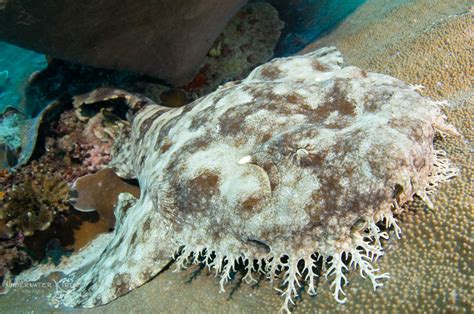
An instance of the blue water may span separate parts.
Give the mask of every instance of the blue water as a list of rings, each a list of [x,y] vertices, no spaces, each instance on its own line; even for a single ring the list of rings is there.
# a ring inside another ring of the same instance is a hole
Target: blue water
[[[345,18],[367,0],[268,0],[279,12],[279,17],[286,23],[280,39],[275,50],[275,57],[289,56],[299,51],[317,38],[328,32],[335,27]]]

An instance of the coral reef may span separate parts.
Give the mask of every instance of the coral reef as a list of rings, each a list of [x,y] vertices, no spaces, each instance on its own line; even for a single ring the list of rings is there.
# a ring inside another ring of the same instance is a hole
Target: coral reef
[[[355,67],[341,67],[342,57],[335,48],[324,48],[303,56],[274,60],[257,68],[242,82],[229,83],[189,106],[173,109],[138,101],[136,95],[125,96],[131,108],[133,121],[131,135],[117,140],[112,165],[121,177],[138,177],[142,196],[137,200],[129,194],[120,194],[115,213],[117,221],[113,239],[101,237],[90,247],[102,247],[100,257],[85,249],[77,256],[72,256],[66,267],[78,259],[92,267],[76,279],[72,269],[64,280],[74,281],[74,289],[57,291],[52,299],[66,305],[90,307],[106,303],[142,284],[165,267],[173,255],[179,268],[195,263],[205,265],[219,276],[221,291],[233,276],[239,264],[244,270],[244,281],[253,282],[252,272],[264,273],[271,281],[277,281],[284,299],[282,310],[289,311],[304,281],[309,294],[315,294],[319,273],[329,279],[336,302],[345,302],[343,287],[347,284],[346,270],[350,268],[369,278],[374,288],[380,287],[389,274],[379,273],[372,264],[385,253],[381,245],[392,233],[398,237],[401,232],[395,217],[403,211],[403,205],[417,195],[431,208],[431,196],[438,184],[457,175],[442,151],[433,148],[434,134],[458,134],[446,122],[439,103],[419,95],[414,87],[388,76],[364,71]],[[94,95],[105,95],[102,90]]]
[[[102,111],[90,118],[86,117],[79,119],[73,111],[66,111],[60,116],[58,127],[58,131],[64,134],[58,141],[58,148],[63,151],[67,152],[71,157],[82,162],[82,163],[89,171],[93,172],[98,170],[110,161],[110,151],[114,138],[114,133],[116,133],[118,128],[115,124],[105,126],[109,123]]]
[[[405,211],[398,217],[400,226],[403,230],[402,240],[390,239],[384,242],[385,256],[377,261],[377,268],[390,271],[391,279],[377,294],[371,291],[370,283],[355,272],[346,273],[351,287],[345,291],[350,301],[342,305],[335,303],[328,283],[320,279],[317,296],[309,297],[303,294],[298,299],[295,313],[334,312],[342,313],[393,312],[440,312],[469,313],[473,307],[473,286],[471,265],[473,260],[472,241],[473,171],[472,152],[473,132],[472,119],[467,118],[474,115],[472,93],[462,93],[464,87],[456,85],[464,78],[469,78],[470,63],[462,64],[449,76],[443,75],[440,80],[452,107],[445,108],[448,119],[462,134],[463,138],[438,138],[435,142],[436,148],[445,150],[454,163],[461,168],[461,175],[449,184],[441,185],[434,203],[435,210],[427,210],[425,205],[418,201],[407,204]],[[390,54],[385,54],[386,49],[403,52],[413,47],[406,42],[429,33],[436,33],[449,41],[450,50],[462,50],[470,46],[470,37],[460,32],[453,34],[449,26],[458,24],[452,20],[466,17],[453,15],[468,10],[471,4],[463,0],[443,1],[438,0],[404,1],[369,0],[336,31],[318,46],[336,43],[344,54],[347,63],[378,72],[384,72],[384,65],[390,61]],[[185,312],[191,310],[195,312],[227,313],[277,312],[280,305],[280,297],[266,281],[259,279],[258,287],[240,284],[241,280],[238,273],[224,293],[220,293],[214,276],[198,265],[181,272],[165,271],[148,283],[100,309],[107,312],[140,311],[155,311],[158,306],[163,313]],[[16,311],[54,311],[43,301],[45,294],[54,290],[54,285],[51,281],[52,289],[15,289],[1,298],[0,311],[7,313],[14,307]],[[409,58],[388,74],[408,78],[409,83],[416,84],[427,75],[443,74],[428,64],[418,79],[412,76],[413,67],[408,71],[409,61],[418,62],[421,55],[416,58]],[[440,98],[434,80],[426,79],[428,83],[420,93],[429,92],[433,97]],[[438,50],[433,44],[421,58],[429,57]],[[449,58],[449,53],[438,57]]]
[[[30,256],[21,248],[23,247],[22,240],[22,236],[17,236],[16,238],[7,240],[0,240],[0,294],[3,294],[9,291],[12,276],[11,273],[16,271],[24,267],[27,267],[32,264],[32,260]]]
[[[473,13],[468,13],[455,18],[448,19],[442,22],[436,27],[429,28],[423,35],[408,41],[404,49],[400,50],[397,46],[387,50],[384,55],[378,56],[372,63],[382,63],[382,59],[389,60],[384,62],[384,71],[405,81],[420,84],[426,87],[421,94],[437,99],[444,99],[455,91],[466,90],[472,87],[472,81],[468,74],[470,70],[465,66],[472,61],[472,51],[464,43],[467,38],[474,36],[472,26]],[[373,66],[379,68],[382,64]],[[458,75],[464,71],[465,75]]]
[[[96,213],[81,213],[69,210],[69,187],[77,178],[98,170],[110,161],[110,149],[116,133],[121,133],[121,128],[127,126],[126,122],[115,114],[117,111],[116,104],[103,104],[97,107],[91,106],[85,110],[79,107],[64,110],[68,105],[66,99],[52,103],[35,118],[27,120],[26,135],[21,137],[29,141],[23,146],[19,162],[9,170],[2,170],[0,182],[2,196],[1,205],[2,233],[7,239],[16,233],[26,236],[25,245],[32,257],[37,261],[47,260],[48,246],[51,241],[59,241],[64,248],[78,250],[102,232],[108,232],[110,222],[104,223]],[[34,153],[35,160],[25,165]],[[54,253],[56,262],[61,256]],[[61,109],[63,113],[59,116]]]
[[[197,92],[201,95],[207,94],[213,91],[221,84],[227,81],[242,79],[255,67],[269,60],[273,57],[273,51],[280,36],[280,31],[283,27],[283,23],[278,17],[278,12],[269,4],[264,2],[248,3],[232,18],[222,33],[216,40],[213,46],[202,63],[203,65],[198,74],[191,83],[185,86],[185,89]]]
[[[97,211],[100,217],[106,221],[109,229],[113,229],[115,224],[114,207],[115,209],[119,193],[130,193],[136,198],[140,198],[140,191],[138,187],[127,183],[118,177],[112,169],[103,169],[96,173],[84,176],[76,180],[73,186],[70,201],[74,208],[80,211]]]
[[[13,187],[3,198],[4,205],[0,208],[0,218],[6,222],[6,226],[10,228],[15,232],[18,232],[26,236],[30,236],[37,230],[44,230],[48,228],[56,215],[69,209],[68,202],[69,188],[66,182],[60,177],[56,175],[46,175],[38,174],[34,177],[27,178],[23,183]]]
[[[4,114],[0,116],[0,145],[4,145],[8,147],[8,149],[13,150],[18,150],[21,146],[21,139],[20,137],[22,132],[20,131],[21,127],[21,120],[22,120],[19,116],[19,114],[11,110],[8,114]]]
[[[86,173],[91,173],[99,170],[109,162],[111,149],[116,137],[129,127],[128,122],[120,117],[116,114],[120,107],[116,104],[110,103],[103,106],[92,106],[83,112],[83,108],[78,106],[74,109],[64,111],[60,116],[57,123],[54,128],[55,138],[48,137],[46,141],[47,146],[46,151],[54,152],[57,155],[66,155],[69,163],[73,161],[77,163],[81,163]],[[67,180],[70,182],[74,181],[75,177]]]
[[[70,161],[64,162],[69,158],[59,159],[54,154],[59,152],[55,150],[50,150],[38,160],[40,161],[35,161],[14,171],[3,171],[0,176],[0,185],[3,190],[0,194],[0,212],[3,217],[10,211],[10,215],[18,215],[18,219],[12,219],[0,220],[1,238],[9,239],[16,234],[26,235],[24,245],[33,260],[40,262],[47,261],[48,247],[51,241],[59,241],[65,250],[78,250],[87,244],[99,234],[109,230],[108,223],[104,226],[97,213],[84,213],[70,210],[69,199],[69,183],[81,176],[90,172],[81,164],[76,164]],[[40,230],[29,231],[23,234],[21,228],[21,224],[27,224],[26,219],[33,220],[27,229],[34,229],[36,224]],[[42,215],[35,220],[33,214],[24,216],[33,205]],[[41,188],[47,191],[38,191],[38,185],[43,179],[47,182]],[[50,187],[55,181],[60,183],[58,187]],[[49,205],[56,200],[56,204]],[[55,261],[59,258],[56,254]],[[50,193],[56,193],[52,197]],[[24,192],[28,194],[25,198]],[[56,199],[61,196],[61,200]],[[26,207],[21,207],[22,203]]]
[[[2,115],[1,122],[2,136],[0,136],[0,169],[11,168],[18,168],[29,162],[36,148],[41,126],[48,124],[51,120],[55,118],[60,104],[59,102],[53,102],[46,106],[35,118],[30,118],[22,113],[10,108]]]

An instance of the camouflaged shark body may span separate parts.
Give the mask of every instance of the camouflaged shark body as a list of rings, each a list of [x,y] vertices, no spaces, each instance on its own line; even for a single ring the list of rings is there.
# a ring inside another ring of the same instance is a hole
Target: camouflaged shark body
[[[392,77],[368,72],[355,67],[342,67],[342,57],[335,48],[324,48],[309,54],[274,60],[257,68],[243,81],[230,83],[182,108],[171,109],[151,104],[149,100],[125,96],[135,111],[130,136],[118,146],[112,165],[122,177],[138,178],[142,194],[138,201],[122,194],[116,213],[118,222],[113,236],[87,272],[74,280],[76,289],[55,295],[64,305],[89,307],[106,303],[147,281],[174,258],[179,266],[202,262],[219,274],[222,290],[238,263],[243,264],[245,280],[252,281],[252,272],[262,272],[272,279],[278,274],[282,274],[278,284],[284,297],[283,309],[288,311],[302,281],[307,281],[309,294],[315,294],[317,273],[323,273],[332,282],[336,301],[344,302],[342,288],[346,281],[343,270],[355,267],[377,287],[388,275],[378,273],[371,263],[383,254],[381,240],[389,237],[376,223],[382,223],[398,236],[400,232],[393,214],[401,211],[400,206],[418,195],[431,205],[428,196],[436,184],[456,175],[442,153],[433,149],[434,132],[455,133],[445,122],[438,103],[419,95],[414,88]]]

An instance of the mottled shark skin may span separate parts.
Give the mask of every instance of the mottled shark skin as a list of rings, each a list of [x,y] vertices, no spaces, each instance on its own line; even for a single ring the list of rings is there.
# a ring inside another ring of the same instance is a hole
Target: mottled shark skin
[[[230,83],[184,107],[171,109],[151,104],[151,100],[130,102],[135,111],[130,135],[117,145],[112,165],[120,176],[138,178],[142,196],[125,211],[119,206],[116,210],[119,220],[112,239],[94,265],[75,281],[75,289],[55,296],[65,305],[90,307],[106,303],[145,282],[175,257],[178,268],[194,263],[203,263],[219,275],[222,291],[238,263],[243,264],[245,280],[253,282],[252,273],[259,272],[278,282],[283,298],[282,311],[289,311],[303,281],[307,283],[308,293],[316,294],[316,278],[320,272],[331,282],[337,302],[345,302],[343,287],[347,282],[344,273],[347,269],[355,269],[372,281],[374,288],[381,286],[388,274],[378,272],[371,263],[384,254],[382,243],[392,233],[399,237],[401,231],[394,216],[403,210],[399,207],[417,195],[432,207],[429,197],[439,183],[457,175],[442,152],[433,148],[435,132],[457,134],[446,122],[439,103],[418,94],[415,87],[387,75],[366,72],[356,67],[342,67],[343,60],[336,48],[328,47],[305,55],[273,60],[257,68],[243,81]]]

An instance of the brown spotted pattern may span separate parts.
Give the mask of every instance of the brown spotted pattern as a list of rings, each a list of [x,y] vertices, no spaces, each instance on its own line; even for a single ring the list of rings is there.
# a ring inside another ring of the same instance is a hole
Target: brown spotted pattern
[[[433,132],[423,131],[432,128],[429,121],[439,111],[432,103],[424,101],[427,110],[411,115],[412,103],[422,98],[408,87],[391,78],[387,81],[382,77],[354,68],[340,69],[336,63],[327,62],[324,57],[292,60],[296,67],[305,64],[301,72],[306,71],[315,78],[306,80],[288,75],[291,68],[278,60],[263,66],[241,83],[222,88],[200,102],[196,101],[180,115],[165,121],[159,129],[148,131],[156,153],[147,154],[143,174],[151,184],[150,193],[156,207],[176,230],[178,241],[187,230],[198,226],[214,245],[224,238],[237,243],[243,238],[259,239],[272,247],[286,247],[293,245],[279,239],[312,238],[316,249],[321,228],[327,238],[336,239],[349,232],[353,224],[363,216],[391,203],[395,185],[403,187],[412,177],[426,177],[430,170]],[[410,191],[418,190],[424,180],[416,179],[420,186],[405,188]],[[277,217],[286,216],[287,226],[283,227]],[[239,159],[250,155],[248,162],[239,165]],[[319,76],[332,74],[328,79],[317,81]],[[139,130],[138,135],[141,139],[145,133]],[[340,223],[334,227],[334,218]],[[406,167],[407,171],[400,171],[400,167]],[[421,145],[426,149],[415,149]],[[223,229],[229,232],[221,235]]]
[[[186,256],[194,252],[214,252],[216,256],[229,257],[228,262],[243,256],[251,261],[256,259],[279,260],[282,256],[308,261],[314,252],[326,257],[335,256],[335,251],[352,240],[354,230],[358,229],[361,221],[373,217],[382,210],[390,210],[395,199],[403,203],[424,192],[430,181],[434,155],[433,143],[434,127],[445,121],[438,104],[417,94],[411,87],[396,79],[350,67],[342,68],[342,59],[335,48],[324,48],[307,55],[275,60],[256,69],[242,82],[226,85],[187,106],[164,111],[162,107],[147,106],[141,109],[134,119],[130,138],[123,145],[124,149],[113,158],[121,162],[112,165],[136,174],[142,192],[139,200],[120,219],[107,253],[101,256],[94,273],[88,274],[94,282],[105,282],[104,302],[142,283],[144,278],[150,277],[149,265],[140,266],[136,259],[146,259],[147,263],[164,267],[163,261],[178,252]],[[94,293],[82,289],[92,300],[82,295],[79,303],[92,302]],[[134,276],[128,278],[122,269],[134,269]],[[112,265],[114,269],[103,273],[98,272],[106,265]],[[129,250],[121,250],[122,245],[136,246]],[[89,279],[83,279],[85,287]]]

